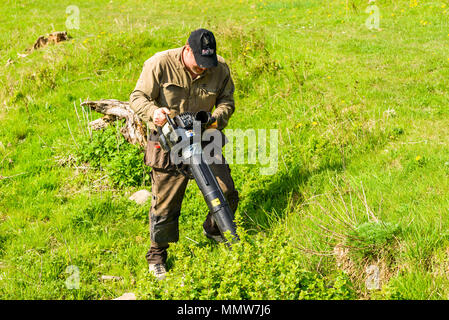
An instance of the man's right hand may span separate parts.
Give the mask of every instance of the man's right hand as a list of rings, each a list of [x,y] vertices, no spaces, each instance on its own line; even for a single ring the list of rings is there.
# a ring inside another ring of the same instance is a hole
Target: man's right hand
[[[165,123],[167,121],[166,118],[165,114],[166,114],[170,115],[170,111],[169,109],[165,107],[162,107],[155,110],[153,116],[153,121],[156,126],[158,126],[162,127]]]

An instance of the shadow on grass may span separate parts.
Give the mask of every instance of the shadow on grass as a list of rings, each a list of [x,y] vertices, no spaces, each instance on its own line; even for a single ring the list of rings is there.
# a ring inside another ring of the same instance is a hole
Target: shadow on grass
[[[290,166],[287,172],[284,170],[273,176],[269,180],[265,179],[258,189],[249,192],[241,202],[238,209],[243,221],[243,227],[250,233],[256,233],[268,229],[275,223],[284,218],[290,209],[304,202],[303,188],[313,176],[330,171],[338,172],[344,169],[341,163],[328,165],[316,170],[311,171],[304,168],[299,165]]]

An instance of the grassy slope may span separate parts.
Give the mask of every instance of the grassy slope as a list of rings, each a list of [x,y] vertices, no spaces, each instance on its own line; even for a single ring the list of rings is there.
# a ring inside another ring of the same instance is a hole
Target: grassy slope
[[[380,1],[382,31],[371,32],[364,27],[366,2],[355,1],[312,1],[265,2],[261,1],[209,2],[207,8],[201,2],[133,1],[117,3],[106,1],[79,1],[81,29],[69,31],[73,41],[35,52],[25,58],[16,57],[40,35],[56,30],[65,30],[66,4],[56,2],[49,8],[41,1],[8,1],[0,9],[1,42],[8,45],[0,48],[1,84],[0,99],[0,175],[26,174],[0,181],[0,219],[1,295],[6,298],[112,298],[126,291],[136,292],[139,298],[336,298],[347,298],[344,291],[313,295],[320,290],[300,286],[303,268],[335,280],[341,268],[351,277],[359,297],[366,297],[364,265],[374,264],[381,266],[383,290],[370,294],[371,298],[447,298],[446,262],[448,189],[447,118],[448,53],[447,2],[423,2],[411,8],[408,1]],[[230,64],[236,84],[237,109],[229,128],[276,128],[280,130],[279,170],[275,176],[261,176],[255,165],[232,165],[233,175],[242,197],[239,213],[252,236],[241,250],[232,255],[201,237],[201,220],[205,210],[200,194],[193,184],[188,189],[181,220],[181,241],[171,247],[172,278],[165,284],[157,284],[147,276],[144,257],[148,244],[147,205],[139,208],[126,200],[136,186],[118,190],[104,179],[104,172],[81,168],[68,160],[78,154],[68,126],[79,144],[87,136],[85,124],[77,118],[74,105],[85,99],[113,98],[126,100],[134,86],[144,61],[155,52],[182,45],[189,31],[199,26],[215,30],[220,52]],[[312,255],[310,251],[330,251],[352,228],[333,223],[332,217],[349,218],[351,198],[355,213],[353,228],[368,220],[362,192],[376,217],[387,223],[398,224],[402,231],[394,240],[388,242],[393,258],[379,249],[375,258],[363,257],[353,268],[336,263],[334,256]],[[79,266],[81,282],[80,290],[66,290],[64,282],[68,265]],[[96,279],[103,274],[119,275],[124,279],[116,283],[102,283]],[[219,274],[226,266],[226,259],[237,259],[224,275]],[[270,282],[278,291],[269,292]],[[6,67],[9,57],[16,62]],[[306,294],[298,295],[298,287]]]

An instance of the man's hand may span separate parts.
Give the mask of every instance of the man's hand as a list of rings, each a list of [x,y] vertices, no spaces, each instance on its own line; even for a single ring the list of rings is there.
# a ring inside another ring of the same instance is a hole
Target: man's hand
[[[170,115],[170,111],[168,108],[164,107],[163,107],[155,110],[153,116],[153,121],[156,126],[158,126],[162,127],[166,122],[167,121],[166,118],[165,114],[166,114]]]

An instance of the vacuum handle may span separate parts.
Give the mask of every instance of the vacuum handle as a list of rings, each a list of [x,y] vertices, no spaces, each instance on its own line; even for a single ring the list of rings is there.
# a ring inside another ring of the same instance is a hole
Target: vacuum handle
[[[169,118],[171,117],[167,114],[165,114],[166,119],[167,121],[173,128],[174,130],[176,127],[176,125],[172,118]]]

